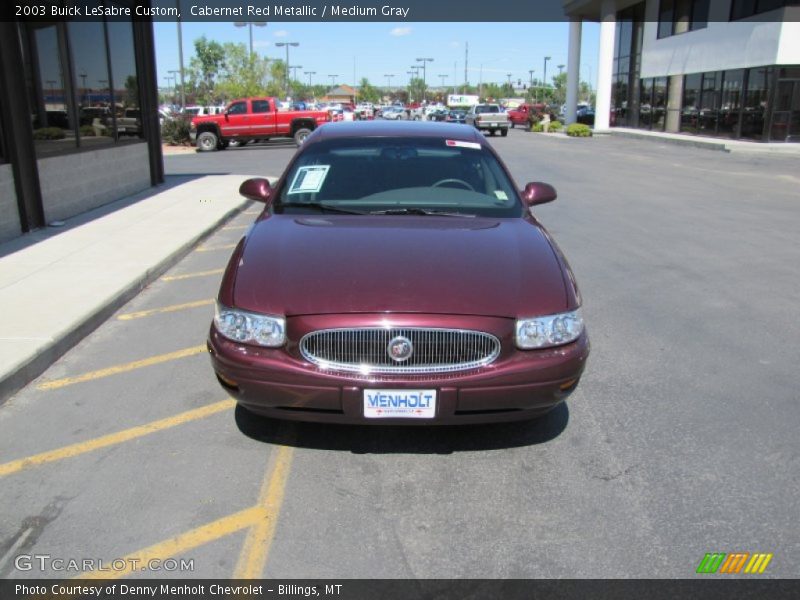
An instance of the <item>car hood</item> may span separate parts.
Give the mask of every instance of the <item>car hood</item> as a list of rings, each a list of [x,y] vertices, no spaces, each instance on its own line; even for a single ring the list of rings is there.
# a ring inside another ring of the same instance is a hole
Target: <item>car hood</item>
[[[238,260],[232,289],[235,307],[270,314],[296,315],[388,312],[501,316],[512,318],[559,312],[569,309],[563,269],[544,231],[534,222],[522,218],[504,219],[421,216],[302,216],[280,214],[261,219],[250,231]]]

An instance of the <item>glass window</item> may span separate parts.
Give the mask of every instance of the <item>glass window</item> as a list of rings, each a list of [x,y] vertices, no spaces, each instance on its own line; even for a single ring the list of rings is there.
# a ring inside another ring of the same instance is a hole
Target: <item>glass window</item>
[[[23,67],[25,71],[30,101],[34,143],[37,156],[42,157],[75,149],[77,142],[72,103],[65,81],[64,58],[62,52],[63,24],[31,24],[20,25],[23,42]]]
[[[252,113],[265,113],[270,112],[270,104],[268,100],[252,100]]]
[[[231,115],[242,114],[247,114],[247,106],[246,102],[242,101],[243,102],[236,102],[231,104],[227,109],[227,113]]]
[[[758,14],[777,9],[797,3],[796,0],[733,0],[731,6],[731,12],[730,19],[734,20],[746,18]]]
[[[699,107],[699,111],[697,124],[699,133],[709,134],[713,135],[716,134],[719,105],[721,91],[722,73],[711,72],[703,74],[702,81],[702,93]]]
[[[741,129],[741,136],[745,138],[763,140],[769,88],[769,79],[771,75],[771,69],[762,67],[748,70],[747,88],[744,99]]]
[[[135,57],[133,31],[133,25],[130,19],[116,19],[107,23],[111,69],[111,77],[113,81],[113,108],[116,116],[117,140],[121,142],[136,140],[144,138],[141,116],[141,104]]]
[[[684,82],[683,97],[681,113],[681,132],[695,133],[697,130],[697,124],[699,113],[699,102],[700,102],[702,74],[693,74],[684,76]]]
[[[674,0],[661,0],[659,6],[659,11],[658,32],[657,36],[659,39],[671,36],[673,33],[674,9]]]
[[[620,31],[619,48],[618,57],[621,59],[627,58],[631,53],[631,49],[633,25],[632,21],[628,20],[624,20],[617,23]]]
[[[113,143],[114,138],[113,119],[112,115],[113,109],[106,51],[104,24],[100,21],[69,21],[67,27],[72,57],[73,72],[75,79],[75,95],[78,107],[79,131],[82,146],[87,147]]]
[[[727,137],[736,137],[741,107],[744,73],[745,72],[741,69],[724,72],[724,76],[719,113],[718,126],[719,135]]]
[[[640,79],[640,96],[639,119],[638,127],[646,129],[650,129],[652,125],[652,117],[653,87],[654,79]]]
[[[691,11],[691,19],[690,30],[694,31],[695,30],[706,28],[708,19],[709,7],[709,0],[694,0]]]
[[[668,77],[654,78],[653,88],[652,113],[652,129],[664,131],[665,127],[667,103],[667,91]]]

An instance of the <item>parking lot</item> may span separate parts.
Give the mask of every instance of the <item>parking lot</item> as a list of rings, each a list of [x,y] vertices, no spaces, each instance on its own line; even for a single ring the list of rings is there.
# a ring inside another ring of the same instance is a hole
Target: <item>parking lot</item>
[[[214,378],[204,345],[220,277],[232,248],[258,213],[252,205],[216,232],[0,409],[0,577],[75,576],[52,565],[21,570],[16,555],[48,554],[53,558],[96,561],[86,575],[107,577],[372,578],[691,577],[706,552],[773,552],[765,577],[796,577],[800,544],[800,459],[798,455],[800,331],[800,193],[797,157],[762,154],[735,154],[607,136],[579,140],[514,131],[491,140],[519,185],[540,179],[556,186],[560,199],[535,211],[568,257],[582,292],[593,352],[580,386],[566,404],[537,422],[455,428],[337,427],[273,422],[238,411]],[[279,175],[295,148],[284,142],[165,158],[167,175],[219,173]],[[125,559],[126,569],[98,570],[115,559]],[[168,558],[192,562],[173,570]]]

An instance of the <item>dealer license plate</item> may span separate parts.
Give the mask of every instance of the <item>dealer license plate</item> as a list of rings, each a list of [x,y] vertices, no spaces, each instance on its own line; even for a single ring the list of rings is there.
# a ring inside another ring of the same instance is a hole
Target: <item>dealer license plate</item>
[[[405,389],[401,390],[381,389],[365,389],[363,398],[364,418],[408,418],[431,419],[435,417],[437,396],[436,391],[431,389],[417,390]]]

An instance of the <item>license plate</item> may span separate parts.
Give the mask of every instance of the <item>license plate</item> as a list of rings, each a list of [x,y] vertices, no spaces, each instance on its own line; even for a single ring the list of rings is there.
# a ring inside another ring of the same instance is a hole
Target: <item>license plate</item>
[[[365,389],[363,398],[364,418],[408,418],[431,419],[435,417],[436,411],[436,390],[429,389],[423,390],[415,390]]]

